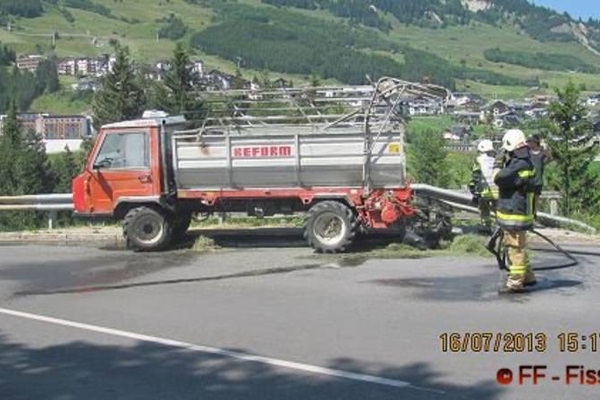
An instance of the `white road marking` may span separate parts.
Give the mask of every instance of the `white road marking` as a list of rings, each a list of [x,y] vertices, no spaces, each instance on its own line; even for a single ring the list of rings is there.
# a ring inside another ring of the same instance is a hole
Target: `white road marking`
[[[0,308],[0,314],[3,314],[26,319],[83,330],[147,342],[204,353],[222,356],[248,362],[254,362],[316,374],[325,375],[344,379],[400,388],[408,388],[440,394],[445,394],[443,391],[415,386],[408,382],[398,380],[334,369],[255,355],[232,351],[214,347],[193,344],[185,342],[141,334],[62,319],[8,309]]]

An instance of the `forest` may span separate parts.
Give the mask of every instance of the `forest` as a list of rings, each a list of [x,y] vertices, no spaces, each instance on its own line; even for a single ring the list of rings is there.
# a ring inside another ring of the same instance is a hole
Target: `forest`
[[[484,50],[484,57],[489,61],[500,63],[505,63],[523,66],[528,68],[532,68],[553,71],[574,71],[593,74],[599,73],[600,69],[596,66],[585,62],[578,58],[571,55],[552,53],[531,53],[519,51],[508,51],[497,48]]]
[[[43,11],[42,1],[38,0],[0,0],[0,15],[4,14],[22,17],[27,18],[33,18],[42,15]]]
[[[191,42],[193,47],[235,62],[240,58],[246,68],[309,75],[316,74],[324,78],[334,78],[342,82],[352,84],[364,84],[367,73],[373,79],[388,75],[414,81],[428,80],[454,89],[456,79],[469,79],[489,84],[510,85],[535,85],[534,81],[519,79],[484,70],[457,66],[438,56],[409,46],[396,44],[374,31],[341,23],[329,23],[320,19],[274,9],[261,9],[237,5],[225,5],[218,6],[217,24],[192,35]],[[381,49],[399,57],[391,57],[377,53]],[[241,37],[244,43],[240,47]]]
[[[474,12],[464,7],[460,0],[372,0],[368,2],[360,0],[348,0],[344,1],[330,0],[260,0],[265,3],[281,7],[293,7],[307,9],[321,9],[330,11],[334,15],[347,18],[363,25],[377,28],[383,31],[388,31],[391,27],[386,15],[390,14],[400,22],[406,24],[417,25],[421,27],[439,27],[443,28],[449,25],[466,25],[473,21],[478,21],[498,26],[505,23],[515,23],[532,38],[541,41],[577,41],[576,37],[568,32],[554,32],[553,28],[575,21],[567,13],[561,14],[544,6],[538,6],[525,0],[494,0],[488,9]],[[591,19],[586,22],[589,27],[596,29],[600,28],[600,21]],[[596,31],[589,32],[591,37],[600,37],[600,33]]]

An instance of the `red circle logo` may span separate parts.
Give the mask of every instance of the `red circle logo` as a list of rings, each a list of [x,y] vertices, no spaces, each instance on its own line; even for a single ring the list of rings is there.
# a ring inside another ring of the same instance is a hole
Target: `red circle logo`
[[[499,384],[503,385],[507,385],[511,383],[513,379],[513,374],[511,370],[507,368],[502,368],[497,371],[496,379]]]

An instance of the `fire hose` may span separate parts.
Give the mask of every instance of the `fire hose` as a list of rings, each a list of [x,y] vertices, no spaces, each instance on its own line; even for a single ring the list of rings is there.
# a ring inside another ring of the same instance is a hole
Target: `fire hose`
[[[497,227],[486,245],[486,249],[492,253],[496,258],[499,269],[505,271],[509,271],[508,260],[508,250],[503,243],[504,235],[504,231],[499,227]],[[555,251],[565,256],[569,261],[565,264],[540,267],[534,267],[533,270],[538,271],[560,270],[576,266],[580,263],[572,254],[572,252],[567,251],[543,234],[535,229],[531,229],[530,231],[542,239],[555,249]],[[589,255],[600,256],[600,253],[589,253]]]

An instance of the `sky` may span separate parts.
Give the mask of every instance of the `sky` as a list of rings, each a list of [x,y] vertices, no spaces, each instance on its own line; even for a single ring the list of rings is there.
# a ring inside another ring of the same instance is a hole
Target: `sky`
[[[581,17],[586,20],[590,16],[593,18],[600,19],[600,6],[597,4],[599,0],[533,0],[531,1],[537,5],[546,6],[561,12],[566,11],[572,16],[576,18]]]

